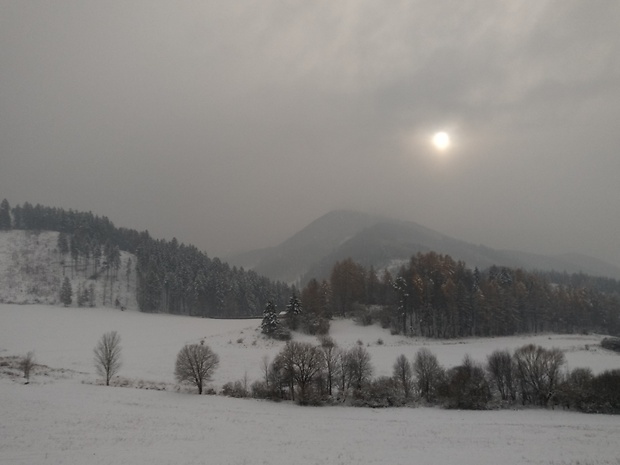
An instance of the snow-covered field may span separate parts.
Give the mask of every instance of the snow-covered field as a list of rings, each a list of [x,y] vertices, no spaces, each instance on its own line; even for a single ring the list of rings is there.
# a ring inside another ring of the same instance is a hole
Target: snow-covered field
[[[219,354],[221,363],[212,384],[218,389],[225,382],[240,379],[246,374],[251,381],[259,378],[262,356],[274,357],[283,344],[263,339],[257,329],[260,320],[214,320],[164,315],[153,315],[103,308],[69,308],[28,305],[0,305],[0,356],[22,355],[33,349],[38,363],[77,371],[73,374],[35,375],[28,386],[23,381],[0,378],[0,464],[115,464],[120,463],[143,464],[383,464],[620,464],[620,417],[545,410],[466,412],[426,408],[406,408],[377,410],[342,407],[305,408],[290,404],[135,389],[105,387],[88,384],[96,379],[92,362],[92,348],[104,331],[117,330],[122,337],[123,363],[121,377],[172,383],[175,355],[184,344],[204,340]],[[595,372],[620,367],[620,357],[597,346],[602,336],[544,336],[436,341],[395,337],[377,326],[359,327],[348,321],[334,321],[331,335],[344,348],[361,341],[371,353],[376,375],[388,375],[397,356],[402,353],[411,358],[422,344],[429,348],[447,368],[459,363],[466,352],[481,363],[493,349],[513,349],[529,342],[564,349],[569,367],[590,366]],[[296,335],[298,339],[316,341],[312,337]]]

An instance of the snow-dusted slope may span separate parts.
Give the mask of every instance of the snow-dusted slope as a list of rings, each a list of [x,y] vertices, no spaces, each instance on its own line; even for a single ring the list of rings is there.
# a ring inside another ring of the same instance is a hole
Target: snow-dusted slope
[[[121,252],[121,262],[118,273],[114,276],[107,276],[104,272],[96,279],[91,279],[92,274],[84,266],[72,271],[69,254],[60,255],[57,245],[59,232],[11,230],[12,231],[0,231],[0,302],[25,304],[32,303],[59,304],[59,294],[62,282],[66,276],[71,282],[73,293],[73,306],[77,301],[77,292],[81,289],[93,286],[95,298],[95,305],[114,307],[117,299],[122,306],[137,310],[136,293],[136,277],[135,270],[136,258],[129,253]]]

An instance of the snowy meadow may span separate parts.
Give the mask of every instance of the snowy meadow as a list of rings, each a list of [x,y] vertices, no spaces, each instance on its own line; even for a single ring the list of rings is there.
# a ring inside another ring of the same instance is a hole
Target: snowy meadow
[[[0,463],[14,464],[55,463],[216,464],[375,464],[451,464],[620,464],[620,418],[613,416],[535,409],[473,412],[423,408],[370,409],[347,407],[301,407],[294,404],[199,395],[174,390],[174,361],[183,344],[205,341],[221,358],[211,386],[218,391],[224,383],[246,377],[251,381],[261,378],[261,359],[277,354],[285,343],[264,339],[258,328],[260,320],[214,320],[116,310],[105,308],[67,308],[48,306],[2,304],[0,308],[0,358],[34,351],[37,363],[48,366],[51,370],[36,370],[28,386],[22,378],[0,377]],[[560,348],[565,354],[568,368],[589,367],[596,373],[620,367],[620,356],[597,346],[603,336],[547,335],[442,341],[400,337],[376,326],[362,327],[344,319],[332,322],[331,336],[345,349],[361,342],[371,354],[376,376],[390,375],[395,358],[402,353],[411,358],[421,346],[429,348],[446,368],[459,364],[466,353],[482,363],[494,349],[513,349],[528,343]],[[123,364],[119,376],[166,386],[167,391],[98,386],[93,362],[93,348],[103,333],[115,329],[121,337]],[[314,337],[296,334],[293,339],[316,342]]]

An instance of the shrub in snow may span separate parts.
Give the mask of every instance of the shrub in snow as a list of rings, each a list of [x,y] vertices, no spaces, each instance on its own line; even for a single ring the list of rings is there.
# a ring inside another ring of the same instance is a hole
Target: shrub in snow
[[[452,408],[474,410],[486,409],[488,403],[492,397],[490,389],[486,379],[484,369],[476,363],[466,354],[462,365],[453,368],[448,371],[444,382],[439,388],[439,392],[447,408]]]
[[[595,377],[592,382],[592,387],[594,394],[594,403],[593,407],[590,411],[594,411],[598,413],[620,413],[620,368],[613,370],[608,370]]]
[[[612,337],[606,337],[608,338],[604,338],[601,342],[601,346],[606,349],[611,350],[618,352],[620,352],[620,338]]]
[[[262,399],[267,399],[271,397],[272,392],[269,387],[265,381],[259,381],[252,382],[251,389],[251,394],[253,398]]]
[[[308,318],[304,320],[303,331],[311,335],[325,335],[329,333],[330,323],[328,319],[321,317],[314,317]]]
[[[570,372],[566,378],[561,384],[558,389],[557,398],[556,402],[565,408],[574,409],[584,412],[589,413],[620,414],[620,370],[608,370],[594,377],[589,369],[578,368]]]
[[[353,318],[356,323],[362,326],[369,326],[373,324],[373,316],[371,311],[367,308],[358,304],[355,308],[355,313]]]
[[[19,366],[23,373],[26,380],[26,384],[28,384],[30,379],[30,375],[33,368],[34,368],[35,364],[34,352],[30,351],[20,360]]]
[[[291,332],[286,328],[282,326],[279,326],[271,335],[272,338],[277,340],[284,341],[290,341],[292,338]]]
[[[399,406],[404,404],[405,400],[401,392],[395,379],[390,377],[381,377],[371,381],[361,389],[354,391],[353,399],[350,405],[361,407],[381,408]]]
[[[594,396],[593,387],[592,388],[594,376],[592,372],[589,368],[577,368],[570,371],[559,385],[555,397],[555,403],[560,405],[565,408],[569,409],[573,408],[582,411],[588,411],[593,401]]]
[[[225,396],[237,398],[242,398],[249,397],[249,392],[247,388],[247,384],[243,381],[238,380],[234,382],[228,382],[223,385],[222,389],[221,394]]]

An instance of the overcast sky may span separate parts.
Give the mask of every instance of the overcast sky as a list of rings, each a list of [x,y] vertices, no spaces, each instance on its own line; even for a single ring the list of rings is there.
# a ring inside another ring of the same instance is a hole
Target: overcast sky
[[[457,238],[492,247],[551,254],[577,251],[620,264],[620,2],[616,0],[458,1],[174,1],[0,0],[0,195],[13,205],[28,202],[88,211],[109,217],[117,226],[150,231],[152,236],[194,244],[212,256],[277,244],[331,209],[348,208],[411,220]],[[441,154],[429,144],[432,134],[441,129],[451,134],[452,146]]]

